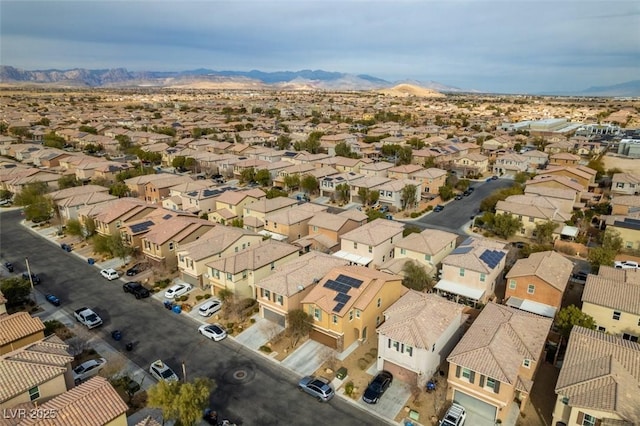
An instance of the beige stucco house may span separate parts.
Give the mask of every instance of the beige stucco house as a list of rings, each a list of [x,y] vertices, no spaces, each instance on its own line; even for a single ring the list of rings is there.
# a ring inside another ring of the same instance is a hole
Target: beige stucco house
[[[396,243],[394,249],[394,258],[399,259],[405,258],[412,259],[424,266],[430,276],[436,276],[437,268],[441,261],[455,249],[456,240],[458,235],[444,231],[432,229],[426,229],[420,233],[413,233],[404,238]]]
[[[372,267],[379,266],[387,260],[393,258],[394,250],[394,245],[403,238],[403,234],[404,224],[389,220],[383,219],[377,219],[351,231],[342,235],[341,240],[341,249],[333,255],[347,260],[353,264]]]

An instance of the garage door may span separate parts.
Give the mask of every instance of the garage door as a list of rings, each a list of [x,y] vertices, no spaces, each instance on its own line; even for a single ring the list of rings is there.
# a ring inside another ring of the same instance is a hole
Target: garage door
[[[285,316],[279,313],[264,307],[262,309],[264,318],[277,324],[283,327],[285,327]]]
[[[465,408],[467,412],[467,422],[465,423],[481,426],[485,424],[488,425],[494,425],[496,416],[497,407],[466,394],[459,391],[454,391],[454,402],[457,402]]]
[[[309,334],[310,338],[331,348],[336,349],[337,347],[337,339],[316,330],[311,330]]]
[[[392,374],[394,378],[409,384],[413,383],[417,383],[416,381],[417,377],[417,373],[395,364],[385,360],[383,364],[383,369],[388,371]]]

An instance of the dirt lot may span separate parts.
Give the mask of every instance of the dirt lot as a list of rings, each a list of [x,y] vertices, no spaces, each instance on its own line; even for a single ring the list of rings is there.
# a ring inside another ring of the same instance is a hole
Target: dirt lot
[[[611,155],[605,155],[603,158],[605,169],[618,168],[625,172],[629,172],[632,173],[636,171],[640,165],[640,159],[633,159],[624,157],[620,157]]]

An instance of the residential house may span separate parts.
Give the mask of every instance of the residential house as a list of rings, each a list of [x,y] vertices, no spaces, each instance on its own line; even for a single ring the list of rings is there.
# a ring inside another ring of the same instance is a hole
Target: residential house
[[[269,199],[265,197],[250,203],[245,204],[243,210],[243,217],[246,221],[250,218],[255,219],[258,223],[256,226],[266,225],[267,221],[267,216],[273,214],[291,209],[298,205],[298,201],[292,198],[279,196],[274,198]]]
[[[219,225],[210,229],[197,240],[189,243],[181,244],[176,251],[176,255],[181,279],[186,282],[196,286],[202,287],[209,286],[209,281],[206,275],[207,269],[206,264],[211,261],[239,252],[248,248],[259,244],[264,239],[261,235],[241,228]]]
[[[419,233],[413,233],[402,239],[395,244],[394,253],[394,259],[400,259],[405,258],[412,259],[424,266],[428,274],[433,277],[437,273],[437,268],[441,261],[455,249],[457,235],[449,232],[433,229],[426,229]]]
[[[579,164],[581,157],[577,155],[572,154],[568,152],[558,152],[560,153],[551,154],[549,157],[549,164],[552,166],[574,166]]]
[[[410,290],[384,311],[384,322],[377,328],[378,340],[378,348],[377,369],[390,371],[394,377],[408,383],[415,384],[423,388],[428,380],[434,375],[463,335],[463,328],[470,315],[464,313],[464,307],[433,294]]]
[[[585,206],[580,203],[580,192],[570,189],[564,189],[535,185],[527,185],[524,191],[525,195],[534,196],[541,196],[550,199],[554,199],[554,203],[561,211],[570,212],[575,208],[580,208]]]
[[[640,174],[632,173],[615,173],[612,177],[612,182],[611,191],[613,195],[636,195],[640,194]]]
[[[249,189],[251,190],[235,191],[226,191],[218,196],[216,199],[215,211],[208,215],[209,220],[218,223],[225,224],[230,223],[234,220],[239,219],[243,219],[244,215],[244,206],[253,203],[266,197],[266,195],[261,189]]]
[[[638,368],[640,356],[640,344],[623,340],[616,336],[574,325],[569,338],[565,355],[555,389],[557,398],[553,413],[552,425],[618,425],[623,426],[640,424],[640,407],[637,390],[640,386],[640,373]]]
[[[530,173],[535,173],[537,170],[542,169],[548,164],[548,160],[549,156],[547,153],[540,151],[536,149],[531,149],[521,155],[528,159],[529,167],[527,171]]]
[[[572,213],[561,211],[560,206],[563,206],[555,199],[532,195],[509,196],[505,201],[499,201],[496,205],[496,214],[509,214],[520,220],[521,226],[517,234],[527,238],[531,238],[535,237],[536,225],[552,222],[557,226],[554,230],[554,238],[559,237],[565,222],[571,219]]]
[[[586,187],[582,185],[576,181],[564,176],[540,175],[536,175],[533,179],[526,182],[525,187],[533,186],[553,188],[557,189],[572,190],[581,195],[582,191],[586,191]]]
[[[379,186],[388,183],[393,182],[393,180],[389,178],[379,177],[374,176],[372,177],[365,177],[353,181],[349,183],[350,188],[349,193],[349,202],[365,204],[366,200],[363,200],[361,194],[370,192],[377,191]],[[389,199],[392,199],[392,196],[390,195]]]
[[[332,199],[336,199],[335,193],[336,189],[339,185],[345,184],[349,186],[364,178],[364,176],[360,174],[350,172],[348,173],[342,173],[340,174],[327,176],[321,179],[319,183],[320,195],[322,197],[328,197]]]
[[[280,241],[292,242],[308,235],[309,229],[308,223],[317,213],[327,211],[328,207],[311,203],[303,203],[289,208],[266,214],[264,222],[264,230],[259,233],[269,236]]]
[[[170,191],[171,187],[192,181],[193,179],[188,176],[174,176],[166,174],[162,174],[158,176],[164,176],[164,179],[155,179],[146,183],[144,186],[144,200],[150,203],[159,203],[164,199],[170,196]]]
[[[421,182],[416,180],[403,179],[401,180],[393,180],[376,186],[373,190],[379,193],[378,203],[381,205],[387,206],[393,211],[398,211],[417,206],[421,198],[422,191]],[[407,187],[411,187],[412,185],[415,188],[412,197],[408,196],[409,192],[405,192]]]
[[[371,337],[375,338],[375,330],[384,320],[383,312],[409,290],[403,286],[401,277],[361,266],[348,265],[332,269],[302,300],[302,309],[313,317],[312,329],[309,334],[310,338],[341,352],[353,345],[366,340]]]
[[[517,153],[507,153],[497,157],[493,166],[493,173],[496,175],[506,177],[506,176],[513,177],[519,173],[526,173],[530,166],[529,158]]]
[[[242,175],[245,170],[249,170],[253,169],[255,171],[266,167],[270,163],[267,161],[256,159],[245,159],[235,163],[233,169],[234,178],[242,180]]]
[[[364,165],[360,168],[359,173],[365,176],[388,177],[388,173],[389,169],[391,169],[395,167],[393,163],[383,161],[379,161]]]
[[[236,298],[256,298],[255,284],[273,273],[276,267],[293,260],[299,257],[298,247],[288,244],[272,240],[267,240],[258,245],[253,245],[245,250],[237,253],[230,254],[225,257],[206,263],[210,283],[212,287],[212,294],[217,294],[221,289],[231,290]]]
[[[489,164],[489,158],[481,154],[465,154],[453,159],[452,170],[456,171],[462,176],[475,175],[479,174],[481,175],[487,173]]]
[[[185,213],[177,212],[158,207],[143,217],[136,220],[130,220],[123,224],[119,229],[120,234],[123,240],[129,247],[137,249],[142,249],[142,239],[146,234],[155,229],[165,226],[168,220],[181,216],[195,218],[195,216]]]
[[[625,340],[637,342],[640,336],[640,304],[636,302],[640,299],[640,270],[628,269],[622,269],[601,265],[597,276],[593,274],[588,275],[582,297],[582,311],[594,318],[598,330],[613,335],[621,337]]]
[[[544,359],[544,348],[553,320],[519,310],[490,302],[484,308],[448,357],[449,367],[447,398],[462,405],[467,411],[467,418],[471,420],[471,415],[493,422],[497,421],[504,422],[515,411],[523,412],[528,402],[538,368]]]
[[[20,404],[31,402],[42,402],[62,393],[73,387],[74,383],[71,371],[71,363],[74,358],[68,352],[68,345],[54,334],[0,356],[0,409],[12,408]]]
[[[301,302],[321,279],[334,268],[347,265],[347,261],[330,255],[312,251],[275,268],[272,274],[262,279],[256,283],[256,292],[261,316],[284,327],[286,326],[288,313],[294,310],[301,309]]]
[[[404,224],[389,220],[383,219],[377,219],[342,235],[341,240],[341,250],[333,255],[350,261],[353,264],[372,267],[372,268],[380,265],[393,256],[394,247],[403,237]]]
[[[156,226],[141,238],[142,253],[151,264],[170,270],[174,269],[177,265],[177,260],[176,251],[181,245],[195,241],[216,225],[209,221],[193,217],[173,217],[163,222],[160,226]]]
[[[518,259],[506,276],[507,283],[505,295],[506,305],[550,318],[555,318],[556,312],[560,310],[565,290],[573,269],[573,262],[557,252],[551,251],[531,253],[528,258]]]
[[[597,186],[595,180],[596,172],[592,169],[585,167],[558,166],[552,168],[550,167],[544,170],[540,175],[541,177],[548,176],[562,176],[567,178],[574,182],[576,182],[586,188]]]
[[[44,325],[40,318],[32,317],[26,312],[18,312],[13,314],[0,316],[0,356],[18,349],[38,341],[44,339]],[[4,298],[0,292],[0,297]]]
[[[504,243],[482,238],[469,237],[442,260],[442,267],[439,281],[434,288],[437,294],[451,299],[457,302],[474,306],[479,303],[484,304],[494,296],[495,288],[502,278],[502,273],[505,267],[507,251],[504,247]]]
[[[611,214],[614,215],[622,215],[620,216],[635,215],[640,213],[640,196],[631,195],[627,196],[617,196],[613,198],[610,202],[612,209]]]
[[[436,168],[426,168],[428,169],[423,169],[413,174],[412,179],[418,181],[420,181],[422,185],[423,193],[438,194],[440,187],[445,186],[447,176],[447,172],[444,170]]]
[[[305,238],[311,242],[311,249],[321,251],[327,253],[331,253],[337,251],[340,245],[340,240],[342,235],[362,226],[366,224],[368,220],[367,216],[362,212],[355,210],[347,210],[338,214],[323,212],[316,213],[313,218],[308,221],[308,236]]]
[[[395,166],[387,170],[387,177],[398,180],[404,180],[412,179],[415,174],[423,170],[425,170],[422,166],[413,164],[409,164],[405,165]]]
[[[156,206],[149,205],[140,199],[128,198],[121,198],[102,204],[98,206],[96,214],[92,217],[95,223],[97,233],[104,236],[109,236],[119,232],[118,230],[128,222],[141,219],[157,209]]]
[[[603,216],[606,226],[607,232],[617,232],[622,239],[624,248],[628,250],[636,250],[640,249],[640,215],[637,213],[631,217],[612,215]]]

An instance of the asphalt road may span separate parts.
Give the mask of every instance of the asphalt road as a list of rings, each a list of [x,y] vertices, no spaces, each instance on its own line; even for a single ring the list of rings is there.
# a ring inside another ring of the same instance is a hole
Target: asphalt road
[[[509,187],[514,184],[513,180],[502,179],[479,182],[472,182],[471,186],[475,189],[472,194],[460,200],[453,199],[446,204],[444,210],[440,212],[432,212],[414,221],[406,223],[424,228],[432,228],[439,229],[460,234],[463,226],[470,221],[470,217],[478,213],[481,201],[489,195],[495,190]]]
[[[122,280],[108,281],[100,276],[98,269],[20,225],[21,216],[19,209],[0,212],[0,259],[14,263],[17,273],[25,270],[25,260],[28,256],[31,271],[41,276],[43,282],[38,286],[42,293],[53,293],[61,299],[63,309],[70,314],[76,309],[85,306],[92,308],[103,318],[104,326],[90,331],[115,344],[135,341],[134,351],[125,353],[132,361],[145,370],[155,359],[162,359],[182,377],[181,365],[184,361],[188,378],[208,377],[216,380],[217,388],[211,396],[211,405],[224,418],[229,418],[238,424],[263,426],[276,425],[378,425],[387,423],[338,397],[327,404],[321,404],[308,395],[299,393],[296,387],[298,378],[295,374],[229,339],[219,342],[213,342],[199,335],[196,324],[183,316],[169,312],[159,303],[152,299],[137,300],[121,290]],[[109,334],[116,329],[122,330],[123,342],[113,342]]]

